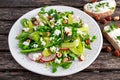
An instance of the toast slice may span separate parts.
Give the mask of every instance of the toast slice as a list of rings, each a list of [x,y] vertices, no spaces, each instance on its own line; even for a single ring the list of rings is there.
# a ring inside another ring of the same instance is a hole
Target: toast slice
[[[120,28],[118,28],[115,24],[111,23],[111,25],[105,26],[103,32],[104,37],[109,41],[116,50],[120,50]]]
[[[115,0],[103,0],[101,1],[92,3],[88,3],[84,5],[84,11],[91,16],[94,17],[98,16],[102,18],[109,16],[113,14],[116,8],[116,4]]]

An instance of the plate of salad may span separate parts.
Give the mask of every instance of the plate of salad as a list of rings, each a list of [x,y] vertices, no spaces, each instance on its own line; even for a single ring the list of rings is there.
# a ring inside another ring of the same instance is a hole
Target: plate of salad
[[[16,21],[12,27],[10,31],[8,40],[11,53],[14,58],[20,65],[29,70],[36,73],[49,76],[64,76],[79,72],[80,71],[86,68],[96,59],[100,52],[102,45],[103,41],[100,29],[98,25],[94,20],[94,19],[82,11],[78,9],[72,7],[64,6],[46,6],[48,7],[43,7],[35,9],[25,14]]]

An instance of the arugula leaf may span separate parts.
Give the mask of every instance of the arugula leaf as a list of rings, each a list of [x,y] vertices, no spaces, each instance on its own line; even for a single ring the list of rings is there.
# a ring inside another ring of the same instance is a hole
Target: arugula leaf
[[[53,62],[52,65],[52,73],[55,73],[57,70],[58,64],[57,64]]]
[[[65,69],[67,69],[71,66],[72,62],[63,62],[59,65]]]
[[[110,25],[111,30],[117,29],[118,28],[117,25],[113,22],[111,22]]]

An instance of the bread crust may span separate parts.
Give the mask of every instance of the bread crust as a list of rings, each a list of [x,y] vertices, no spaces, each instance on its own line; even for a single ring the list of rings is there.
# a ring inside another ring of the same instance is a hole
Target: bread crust
[[[116,8],[116,3],[115,1],[115,6],[114,7],[115,9],[113,9],[110,10],[106,12],[97,13],[89,11],[89,9],[88,11],[85,4],[84,7],[84,12],[85,12],[90,15],[90,16],[96,18],[94,17],[98,16],[102,18],[104,18],[113,14],[115,10]]]
[[[105,38],[109,41],[116,50],[120,50],[120,47],[116,41],[115,43],[115,40],[109,36],[107,32],[103,31],[103,34]]]
[[[91,16],[92,17],[94,17],[98,16],[102,18],[112,15],[114,13],[115,9],[114,10],[110,10],[106,12],[102,13],[97,13],[91,12],[87,10],[84,8],[84,12],[85,12]]]

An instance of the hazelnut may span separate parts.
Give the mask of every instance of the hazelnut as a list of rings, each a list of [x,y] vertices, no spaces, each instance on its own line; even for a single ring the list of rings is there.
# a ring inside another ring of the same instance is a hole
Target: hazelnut
[[[99,0],[91,0],[91,2],[97,2]]]
[[[52,16],[48,16],[48,19],[51,20],[52,18]]]
[[[77,58],[81,61],[84,61],[84,57],[85,56],[81,55]]]
[[[63,22],[65,24],[69,23],[67,22],[69,21],[65,19]]]
[[[57,57],[60,58],[62,57],[62,53],[57,53]]]
[[[72,58],[68,57],[68,61],[72,60],[70,59]]]
[[[36,21],[33,22],[34,26],[38,26],[40,24]]]
[[[65,58],[63,58],[63,62],[68,62],[69,60],[67,57]]]
[[[119,29],[120,27],[120,25],[116,25],[118,26]]]
[[[90,39],[88,39],[84,42],[88,45],[90,44]]]
[[[111,21],[113,19],[111,18],[113,17],[109,16],[105,18],[107,21]]]
[[[113,19],[114,21],[118,21],[120,18],[119,16],[114,16]]]
[[[27,39],[26,42],[30,43],[32,41],[29,39]]]
[[[113,54],[117,57],[120,57],[120,51],[119,50],[115,50]]]
[[[111,52],[112,50],[110,46],[106,46],[105,52],[106,51],[107,52]]]
[[[101,22],[102,24],[106,24],[107,22],[107,20],[106,19],[102,19]]]
[[[101,18],[100,16],[95,16],[95,18],[94,16],[95,20],[99,21]]]

